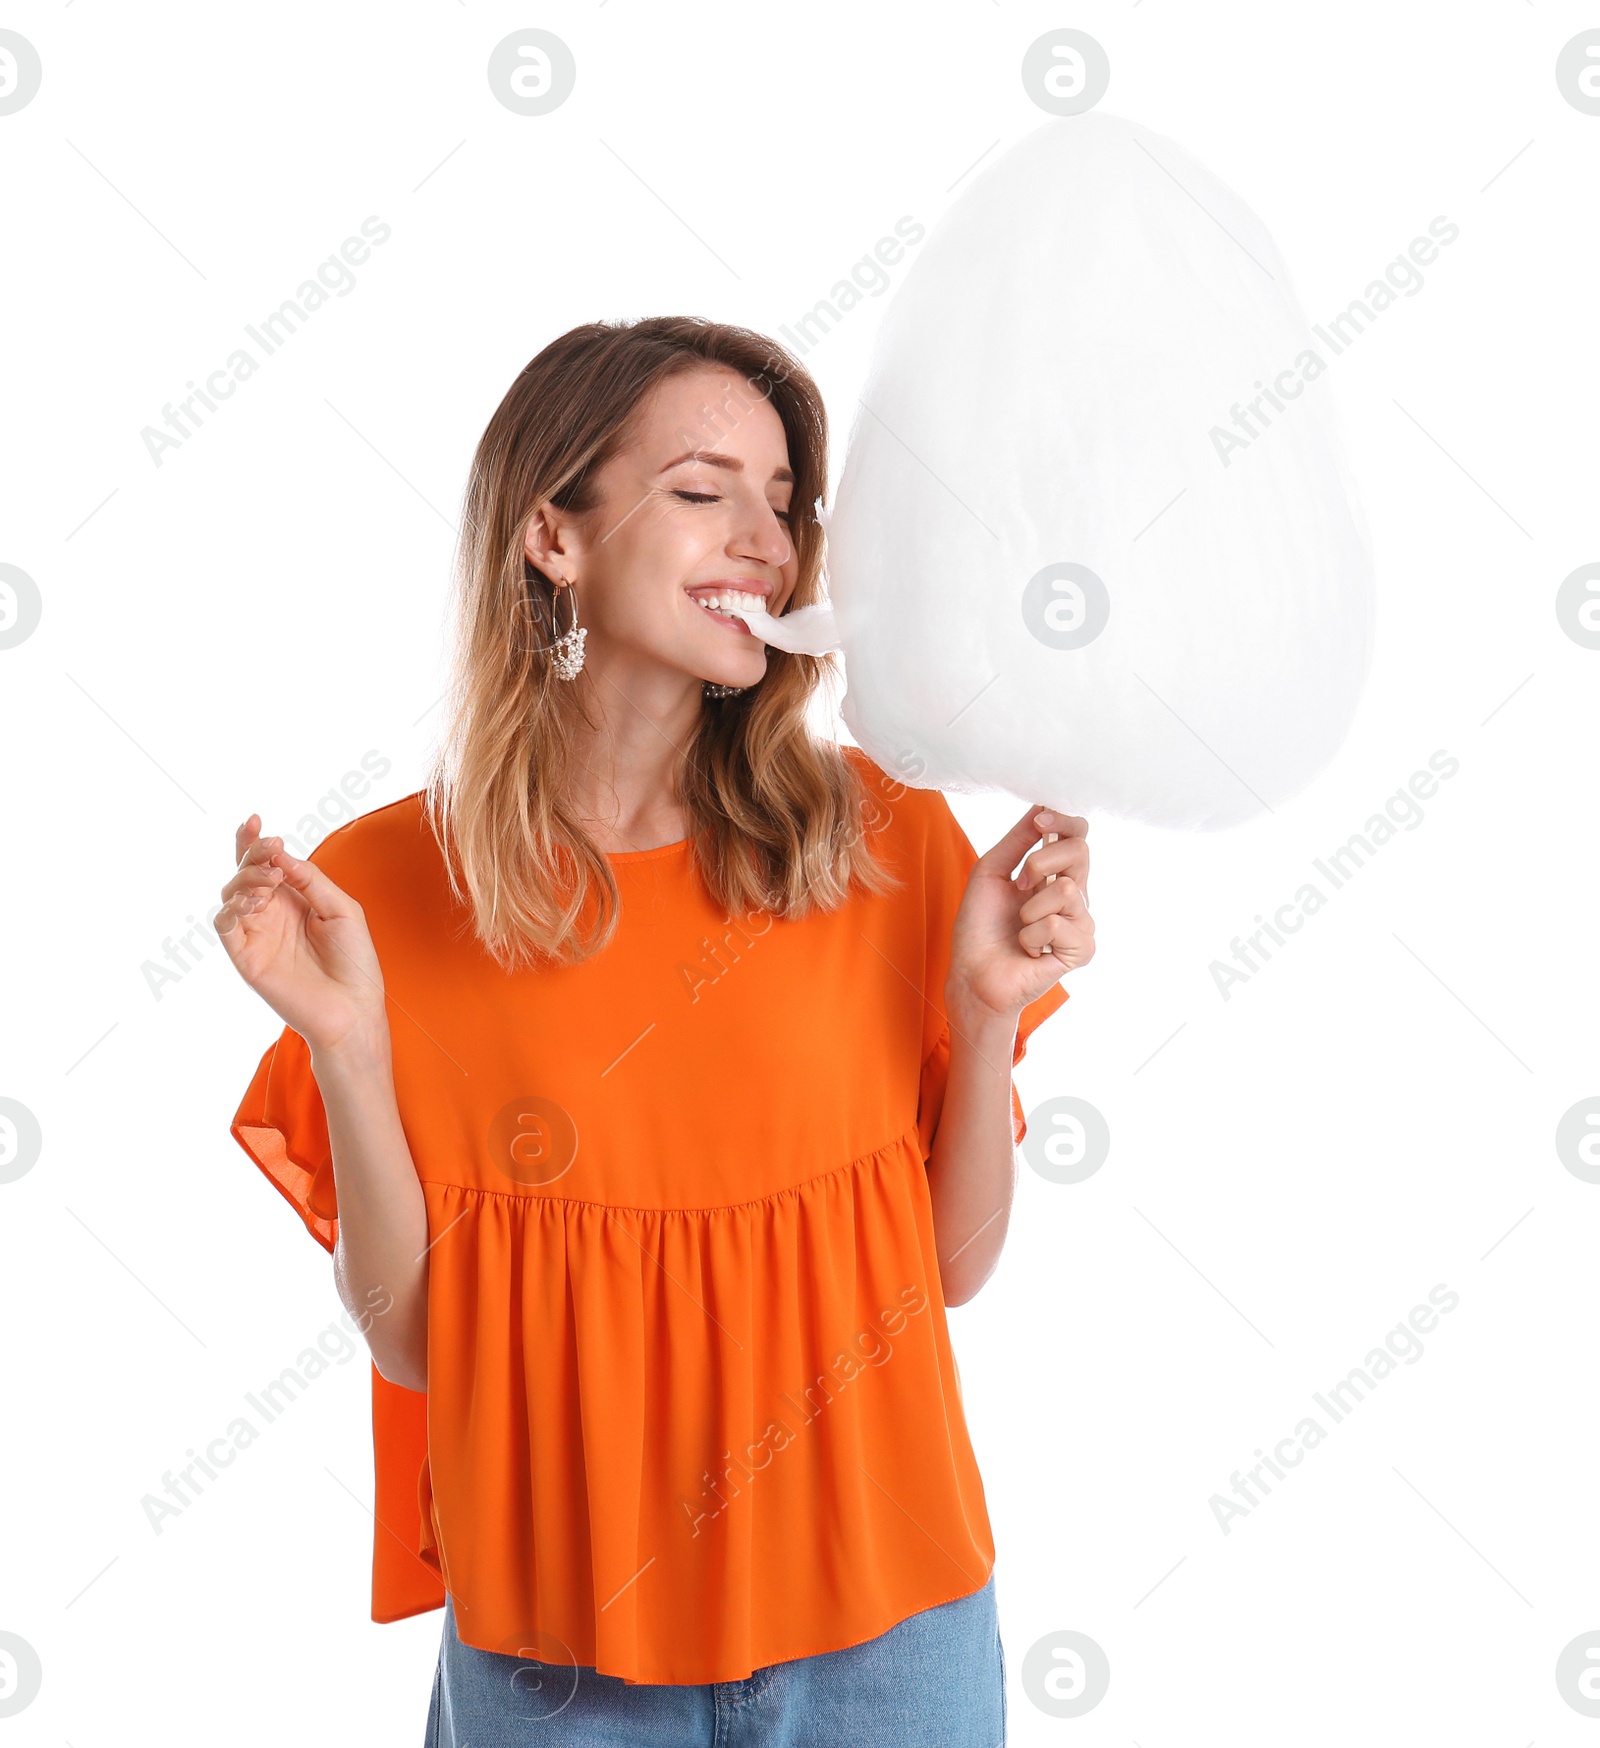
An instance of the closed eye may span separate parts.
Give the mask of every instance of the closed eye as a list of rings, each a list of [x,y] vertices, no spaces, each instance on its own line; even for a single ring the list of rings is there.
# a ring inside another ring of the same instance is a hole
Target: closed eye
[[[698,503],[713,503],[722,501],[718,495],[697,493],[681,489],[675,489],[673,494],[684,501]],[[792,521],[791,511],[775,510],[774,514],[779,518],[788,521]]]

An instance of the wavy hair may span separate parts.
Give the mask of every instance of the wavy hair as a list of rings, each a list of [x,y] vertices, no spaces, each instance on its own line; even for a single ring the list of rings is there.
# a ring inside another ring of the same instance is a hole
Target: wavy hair
[[[600,505],[595,475],[626,444],[643,399],[667,378],[709,365],[734,369],[771,403],[785,429],[794,481],[790,530],[799,570],[789,609],[820,600],[824,536],[815,510],[826,489],[826,414],[816,383],[785,348],[752,330],[695,318],[662,317],[581,324],[550,343],[520,371],[479,439],[466,488],[455,578],[454,642],[442,737],[428,774],[423,810],[444,853],[452,890],[469,911],[477,939],[505,967],[582,961],[612,940],[621,908],[615,873],[571,807],[568,781],[589,715],[586,679],[565,683],[552,674],[551,647],[557,635],[556,590],[523,551],[527,523],[541,502],[580,516]],[[741,695],[705,701],[699,724],[677,762],[676,787],[702,880],[729,917],[767,912],[790,918],[843,904],[854,886],[880,893],[901,884],[874,856],[866,833],[876,806],[840,745],[817,738],[806,723],[813,696],[839,677],[835,657],[792,654],[769,646],[766,675]],[[695,440],[720,434],[710,421]]]

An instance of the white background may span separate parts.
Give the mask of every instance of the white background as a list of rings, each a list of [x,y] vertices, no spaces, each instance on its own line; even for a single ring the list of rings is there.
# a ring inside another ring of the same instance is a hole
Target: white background
[[[930,228],[976,162],[1044,122],[1018,77],[1027,45],[1062,24],[1092,32],[1112,61],[1106,108],[1171,136],[1240,193],[1275,235],[1312,321],[1337,313],[1442,213],[1462,234],[1330,371],[1378,557],[1378,653],[1353,735],[1325,774],[1267,821],[1213,836],[1092,823],[1098,951],[1018,1072],[1026,1105],[1069,1093],[1103,1112],[1113,1137],[1105,1166],[1070,1188],[1024,1168],[1001,1270],[951,1321],[995,1530],[1014,1743],[1589,1743],[1596,1728],[1557,1693],[1560,1649],[1597,1627],[1594,1369],[1600,1191],[1562,1166],[1553,1137],[1562,1113],[1595,1093],[1597,654],[1562,633],[1554,592],[1596,549],[1599,124],[1558,93],[1556,53],[1600,15],[1550,0],[1336,8],[1139,4],[698,5],[426,3],[183,8],[33,0],[5,13],[43,59],[40,95],[2,118],[5,561],[31,574],[45,601],[40,630],[0,658],[6,868],[0,1087],[43,1124],[41,1162],[0,1192],[6,1430],[0,1622],[41,1654],[43,1692],[1,1731],[15,1744],[420,1741],[442,1616],[368,1621],[370,1456],[365,1356],[330,1371],[158,1537],[139,1505],[338,1315],[328,1259],[228,1135],[228,1119],[278,1023],[213,951],[155,999],[143,968],[217,900],[240,818],[289,831],[375,749],[391,767],[364,807],[416,790],[433,729],[453,520],[473,444],[516,370],[558,332],[596,316],[699,313],[775,332],[810,309],[908,213]],[[375,213],[394,233],[336,297],[157,468],[139,435]],[[1224,1001],[1209,969],[1440,749],[1460,770],[1271,962]],[[1226,1536],[1208,1504],[1443,1281],[1461,1300],[1405,1363]],[[556,113],[524,119],[494,101],[484,72],[493,45],[529,24],[557,32],[577,57],[577,89]],[[1110,1658],[1108,1695],[1077,1721],[1047,1717],[1019,1681],[1027,1648],[1065,1628],[1091,1636]],[[833,411],[835,478],[886,295],[868,298],[805,356]],[[1001,796],[955,803],[980,849],[1019,811]]]

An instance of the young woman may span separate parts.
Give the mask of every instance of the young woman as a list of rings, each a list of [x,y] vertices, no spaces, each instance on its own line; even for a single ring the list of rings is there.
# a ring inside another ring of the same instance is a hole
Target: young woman
[[[911,789],[806,726],[832,660],[770,650],[718,601],[753,594],[775,615],[819,599],[827,429],[818,389],[785,350],[752,332],[688,318],[581,326],[523,369],[479,442],[464,507],[455,681],[442,749],[427,789],[347,823],[301,860],[247,819],[217,925],[234,965],[286,1023],[242,1101],[232,1131],[333,1255],[339,1295],[371,1346],[376,1470],[373,1619],[445,1608],[429,1744],[803,1744],[993,1748],[1004,1736],[1004,1679],[991,1573],[995,1554],[944,1316],[992,1273],[1005,1235],[1024,1114],[1010,1076],[1032,1029],[1067,999],[1058,978],[1093,954],[1084,819],[1033,809],[979,858],[939,792]]]

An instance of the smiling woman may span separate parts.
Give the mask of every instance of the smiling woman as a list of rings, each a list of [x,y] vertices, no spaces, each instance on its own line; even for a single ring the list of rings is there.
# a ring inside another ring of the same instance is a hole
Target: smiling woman
[[[836,748],[817,742],[806,725],[807,706],[834,661],[767,648],[719,603],[754,594],[773,615],[820,600],[822,541],[815,505],[826,486],[826,417],[816,385],[796,362],[759,335],[687,319],[580,327],[547,347],[519,376],[486,428],[468,488],[462,553],[458,659],[446,746],[430,786],[430,810],[454,832],[462,892],[490,949],[522,963],[536,946],[567,960],[604,947],[616,922],[616,886],[605,856],[694,837],[712,889],[728,909],[764,906],[793,915],[841,901],[853,881],[881,891],[884,882],[847,831],[860,799]],[[569,686],[553,676],[545,652],[576,627],[586,630],[583,679]],[[508,861],[508,842],[527,852]]]
[[[369,1322],[376,1478],[373,1618],[446,1609],[429,1743],[507,1740],[516,1720],[538,1718],[541,1743],[766,1741],[990,1748],[1004,1736],[992,1540],[945,1316],[985,1281],[1003,1244],[1024,1117],[1010,1074],[1032,1030],[1067,1000],[1058,978],[1093,953],[1083,820],[1032,810],[979,858],[940,793],[895,784],[861,752],[815,738],[806,714],[831,659],[770,648],[737,614],[781,618],[818,602],[826,425],[815,387],[783,350],[744,330],[668,318],[575,329],[532,360],[487,424],[466,491],[456,663],[447,730],[428,788],[348,822],[301,861],[246,820],[217,928],[237,968],[286,1022],[239,1104],[232,1133],[328,1251],[347,1307],[382,1289],[387,1311]],[[893,1345],[861,1341],[888,1306]]]

